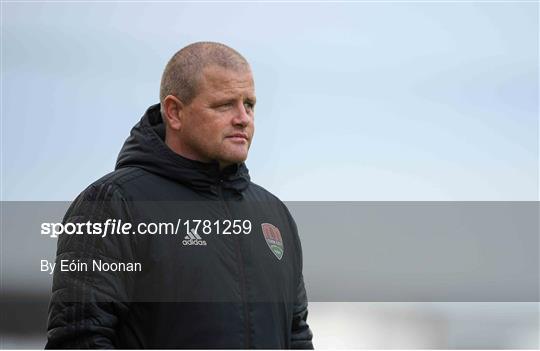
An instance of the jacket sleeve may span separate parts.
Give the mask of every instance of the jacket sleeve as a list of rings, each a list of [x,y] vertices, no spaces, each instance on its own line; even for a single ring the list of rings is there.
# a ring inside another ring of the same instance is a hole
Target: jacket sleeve
[[[287,208],[288,214],[297,243],[298,256],[300,271],[296,289],[296,294],[293,309],[293,316],[291,332],[291,349],[314,349],[312,341],[313,334],[307,322],[308,310],[308,301],[302,272],[303,266],[303,260],[302,249],[298,233],[297,225]]]
[[[312,339],[313,335],[311,329],[307,323],[308,309],[308,305],[306,293],[303,280],[303,277],[300,277],[300,282],[299,282],[296,300],[293,309],[293,315],[291,339],[291,348],[296,349],[313,349]]]
[[[94,260],[104,262],[134,261],[129,235],[103,235],[88,234],[85,230],[84,234],[60,234],[58,239],[56,263],[53,279],[52,295],[49,307],[47,341],[45,348],[57,349],[62,348],[78,349],[85,348],[106,348],[110,349],[115,347],[115,329],[122,317],[128,310],[128,301],[133,279],[127,273],[94,271],[92,264]],[[105,223],[106,219],[129,221],[126,204],[119,192],[111,185],[91,185],[72,204],[65,215],[63,223]],[[60,271],[61,260],[65,262],[87,263],[87,268],[74,271]]]

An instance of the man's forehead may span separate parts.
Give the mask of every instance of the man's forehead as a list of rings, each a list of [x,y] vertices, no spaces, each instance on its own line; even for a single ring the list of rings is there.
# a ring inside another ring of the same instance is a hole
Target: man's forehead
[[[230,89],[253,89],[254,85],[253,77],[250,69],[247,67],[236,69],[230,69],[217,66],[210,66],[203,69],[202,79],[203,87],[217,90]]]

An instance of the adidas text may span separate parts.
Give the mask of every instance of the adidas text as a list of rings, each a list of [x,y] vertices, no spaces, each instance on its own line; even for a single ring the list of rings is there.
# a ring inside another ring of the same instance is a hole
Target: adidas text
[[[192,246],[196,245],[201,246],[205,246],[207,245],[206,241],[201,238],[196,231],[192,229],[191,231],[187,233],[187,234],[182,242],[183,246]]]
[[[184,246],[188,246],[197,245],[205,246],[207,245],[206,241],[202,240],[191,239],[187,240],[183,240],[182,243]]]

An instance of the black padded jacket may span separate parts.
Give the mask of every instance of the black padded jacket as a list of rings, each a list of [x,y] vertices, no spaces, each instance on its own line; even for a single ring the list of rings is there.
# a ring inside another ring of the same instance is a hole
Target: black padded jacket
[[[269,192],[251,181],[245,164],[233,165],[220,170],[217,163],[203,163],[183,158],[168,148],[164,142],[164,127],[158,105],[152,105],[133,129],[118,157],[116,169],[91,185],[78,196],[66,213],[63,223],[102,223],[113,220],[129,223],[135,228],[152,223],[166,223],[177,231],[158,234],[143,233],[137,229],[127,234],[92,235],[88,233],[59,236],[48,322],[48,348],[159,348],[220,349],[263,348],[267,349],[312,348],[312,333],[307,323],[307,300],[302,273],[302,252],[295,222],[284,204]],[[80,263],[74,271],[59,269],[62,262]]]

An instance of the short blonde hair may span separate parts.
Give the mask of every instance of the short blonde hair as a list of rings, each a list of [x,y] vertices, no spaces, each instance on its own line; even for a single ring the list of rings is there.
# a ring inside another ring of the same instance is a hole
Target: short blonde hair
[[[233,49],[223,44],[215,42],[196,42],[183,48],[173,55],[166,66],[162,76],[160,90],[160,101],[163,107],[163,102],[166,96],[171,95],[175,96],[185,104],[189,104],[198,93],[198,85],[203,69],[209,66],[216,65],[223,68],[241,71],[250,68],[247,60],[239,53]]]

